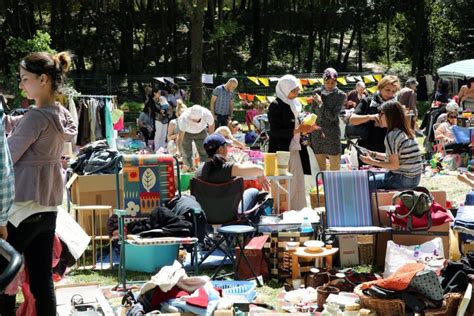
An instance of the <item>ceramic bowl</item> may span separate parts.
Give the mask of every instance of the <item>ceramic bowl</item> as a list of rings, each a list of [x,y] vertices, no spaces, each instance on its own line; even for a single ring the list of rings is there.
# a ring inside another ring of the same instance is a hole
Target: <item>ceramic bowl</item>
[[[304,246],[306,247],[308,251],[313,252],[318,252],[322,251],[324,246],[324,242],[317,240],[310,240],[305,242],[304,241]]]
[[[294,250],[299,246],[299,242],[291,241],[290,241],[286,243],[286,246],[287,250]]]

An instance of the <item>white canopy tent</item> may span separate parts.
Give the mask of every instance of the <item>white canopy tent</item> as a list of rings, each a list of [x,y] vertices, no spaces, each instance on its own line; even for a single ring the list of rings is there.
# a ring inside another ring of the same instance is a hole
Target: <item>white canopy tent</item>
[[[467,60],[458,61],[442,67],[437,70],[439,77],[447,77],[459,79],[462,79],[474,77],[474,59],[465,59]]]

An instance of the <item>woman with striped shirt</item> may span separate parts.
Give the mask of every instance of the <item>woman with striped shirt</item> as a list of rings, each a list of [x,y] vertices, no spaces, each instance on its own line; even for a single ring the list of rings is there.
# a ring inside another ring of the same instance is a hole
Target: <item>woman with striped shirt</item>
[[[404,109],[401,104],[395,101],[389,101],[381,104],[379,115],[379,120],[382,126],[387,128],[387,134],[384,141],[386,150],[385,153],[367,151],[367,155],[361,156],[362,161],[367,164],[387,169],[387,173],[375,175],[375,181],[378,189],[409,189],[419,184],[423,168],[421,153],[413,131],[410,127],[406,118]]]

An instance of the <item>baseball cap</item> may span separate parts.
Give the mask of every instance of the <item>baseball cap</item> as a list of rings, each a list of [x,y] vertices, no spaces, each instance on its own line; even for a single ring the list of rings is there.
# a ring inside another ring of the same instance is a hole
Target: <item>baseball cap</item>
[[[232,141],[225,139],[222,135],[218,134],[212,134],[208,136],[207,136],[203,143],[205,151],[207,152],[212,151],[217,149],[223,145],[232,143],[230,142]]]

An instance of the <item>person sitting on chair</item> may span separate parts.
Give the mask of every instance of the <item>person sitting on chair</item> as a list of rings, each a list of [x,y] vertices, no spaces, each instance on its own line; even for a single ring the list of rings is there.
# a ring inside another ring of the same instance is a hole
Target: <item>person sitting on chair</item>
[[[385,144],[386,152],[382,153],[373,151],[367,151],[365,155],[361,155],[360,159],[367,164],[387,169],[388,172],[376,175],[375,180],[377,189],[409,189],[415,187],[419,184],[423,170],[421,153],[413,131],[410,127],[403,108],[399,102],[393,100],[383,103],[380,107],[379,121],[381,126],[387,128],[387,134],[385,138]]]
[[[208,160],[197,170],[196,175],[201,180],[212,183],[224,183],[230,181],[235,177],[242,177],[257,176],[257,181],[265,191],[269,191],[270,185],[263,172],[263,168],[259,166],[251,164],[243,164],[228,162],[227,159],[227,145],[231,142],[219,134],[213,134],[206,137],[204,141],[204,148],[208,156]],[[257,200],[258,190],[254,188],[250,188],[245,190],[243,197],[245,211],[250,210],[255,204]]]
[[[455,137],[453,131],[453,127],[457,125],[457,121],[458,111],[457,113],[458,106],[455,101],[451,101],[446,107],[446,121],[442,122],[436,127],[435,132],[435,139],[447,150],[453,153],[459,153],[469,151],[468,144],[456,143]],[[442,114],[438,120],[441,119],[444,114]]]

